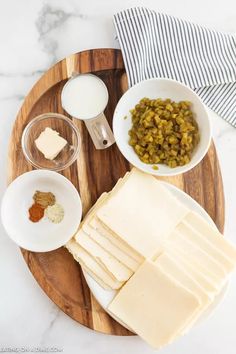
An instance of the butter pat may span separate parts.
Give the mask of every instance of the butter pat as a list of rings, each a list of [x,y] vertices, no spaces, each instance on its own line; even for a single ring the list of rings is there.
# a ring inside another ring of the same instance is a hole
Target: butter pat
[[[66,140],[60,136],[58,132],[48,127],[39,135],[39,136],[35,141],[36,146],[41,153],[43,154],[46,159],[52,160],[56,158],[56,157],[67,144]]]

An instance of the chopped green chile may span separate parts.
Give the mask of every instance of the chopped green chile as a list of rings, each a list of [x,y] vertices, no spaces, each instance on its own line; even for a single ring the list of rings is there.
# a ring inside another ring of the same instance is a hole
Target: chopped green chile
[[[192,154],[200,139],[198,126],[191,108],[191,102],[187,101],[174,102],[170,99],[164,99],[159,98],[155,99],[143,98],[131,111],[132,127],[129,131],[129,144],[131,145],[141,161],[148,164],[165,164],[172,168],[185,165],[190,162]]]

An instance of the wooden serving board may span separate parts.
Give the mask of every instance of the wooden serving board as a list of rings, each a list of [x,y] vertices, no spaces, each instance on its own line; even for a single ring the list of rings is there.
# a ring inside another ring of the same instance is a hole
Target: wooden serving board
[[[112,49],[96,49],[75,54],[61,61],[48,70],[35,85],[26,98],[17,116],[12,133],[9,150],[9,170],[8,181],[10,182],[23,173],[32,169],[23,156],[21,145],[21,137],[23,130],[28,122],[37,115],[48,112],[66,113],[62,108],[60,100],[60,94],[64,84],[74,71],[81,73],[93,72],[101,78],[107,85],[110,97],[108,106],[105,113],[111,123],[114,109],[118,100],[127,88],[127,83],[121,51]],[[73,319],[90,328],[107,334],[124,335],[132,334],[111,318],[99,305],[91,294],[84,278],[80,267],[65,248],[61,248],[55,251],[44,253],[37,253],[21,250],[27,265],[40,286],[55,304]],[[81,194],[84,215],[104,191],[110,191],[120,177],[124,175],[126,171],[130,169],[130,165],[121,154],[115,144],[106,150],[96,151],[83,123],[77,120],[73,120],[80,130],[82,141],[82,149],[78,161],[61,173],[71,180]],[[210,149],[202,162],[189,172],[183,175],[164,179],[185,191],[199,203],[203,206],[213,219],[221,232],[223,232],[224,224],[224,196],[221,175],[215,147],[212,142]]]

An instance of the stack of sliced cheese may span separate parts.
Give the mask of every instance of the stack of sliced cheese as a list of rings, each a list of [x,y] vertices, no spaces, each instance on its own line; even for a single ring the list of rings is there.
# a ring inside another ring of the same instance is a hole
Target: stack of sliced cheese
[[[134,169],[121,178],[111,192],[102,194],[94,206],[87,215],[75,237],[66,245],[68,249],[84,268],[91,275],[105,288],[118,289],[128,280],[143,262],[146,259],[161,251],[161,246],[163,241],[188,212],[188,209],[178,202],[166,188],[154,178],[143,173]]]
[[[162,347],[188,331],[203,312],[213,301],[216,295],[220,292],[236,263],[236,248],[223,238],[221,234],[201,217],[191,211],[174,198],[164,185],[153,177],[134,169],[120,180],[110,193],[104,193],[86,217],[79,231],[75,236],[66,246],[75,258],[90,275],[106,289],[117,289],[121,288],[108,307],[109,312],[139,335],[151,345],[156,348]]]

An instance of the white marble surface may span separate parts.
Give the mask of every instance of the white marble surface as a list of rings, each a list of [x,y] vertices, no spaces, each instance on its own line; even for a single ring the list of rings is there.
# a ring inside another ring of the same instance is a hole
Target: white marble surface
[[[0,132],[0,193],[2,194],[6,185],[6,160],[9,135],[17,112],[25,96],[33,84],[47,68],[57,61],[73,52],[96,47],[118,47],[112,22],[112,14],[118,10],[135,5],[143,5],[217,29],[232,32],[236,31],[236,4],[234,0],[227,0],[219,2],[212,0],[157,0],[118,0],[93,0],[0,0],[0,7]],[[118,354],[122,353],[149,354],[155,352],[137,337],[118,337],[102,335],[81,326],[62,313],[45,295],[29,272],[17,247],[8,238],[0,225],[0,352],[2,347],[58,347],[63,349],[64,353],[103,354]],[[168,354],[197,354],[201,353],[218,354],[234,354],[236,350],[236,275],[234,275],[226,299],[210,319],[195,329],[187,336],[160,352]],[[221,164],[226,196],[226,236],[236,243],[236,190],[235,186],[236,176],[236,166],[232,166],[235,160],[236,150],[236,130],[212,113],[213,132]]]

